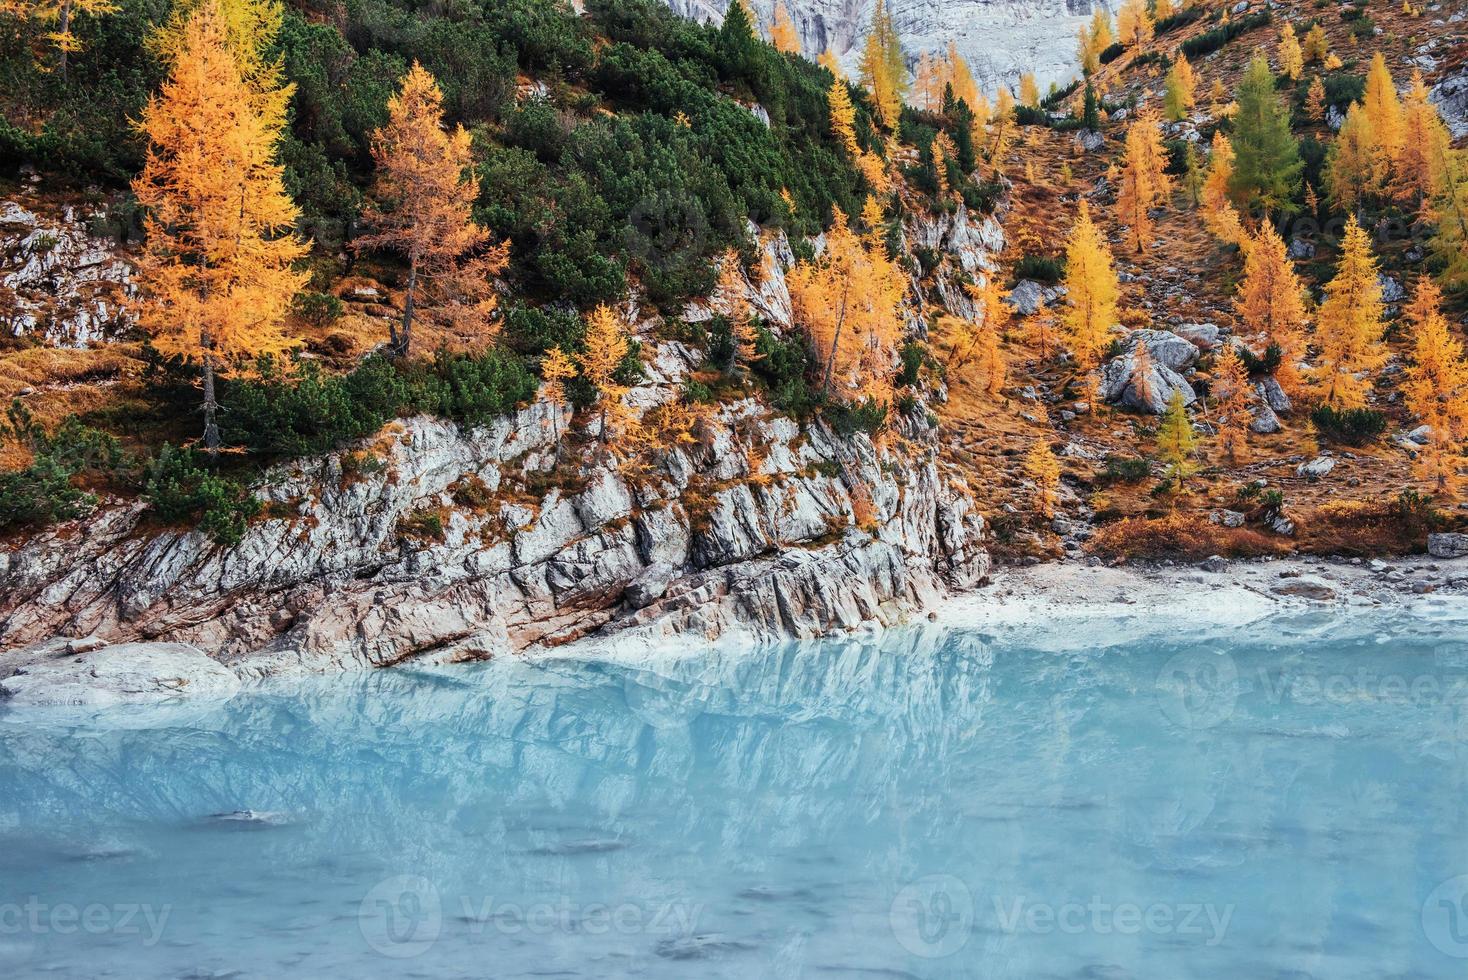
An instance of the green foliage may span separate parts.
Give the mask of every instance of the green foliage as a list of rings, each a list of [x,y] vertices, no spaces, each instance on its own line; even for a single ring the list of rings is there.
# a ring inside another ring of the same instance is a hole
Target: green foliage
[[[1272,15],[1266,10],[1243,16],[1187,40],[1180,45],[1180,50],[1191,61],[1195,61],[1199,58],[1216,50],[1246,31],[1268,24]]]
[[[1104,65],[1109,63],[1115,60],[1125,52],[1126,48],[1124,44],[1120,42],[1115,42],[1099,53],[1099,62]]]
[[[1251,349],[1242,345],[1235,346],[1240,358],[1246,370],[1251,377],[1256,377],[1273,374],[1281,362],[1283,355],[1282,350],[1278,344],[1270,344],[1262,356],[1256,356]]]
[[[1066,264],[1063,256],[1043,256],[1026,254],[1015,264],[1014,275],[1015,281],[1027,279],[1048,283],[1058,283],[1064,278]]]
[[[1166,18],[1156,21],[1154,28],[1155,34],[1159,36],[1196,21],[1202,17],[1204,9],[1200,6],[1189,6]]]
[[[1320,405],[1311,414],[1311,421],[1321,437],[1332,443],[1349,445],[1358,447],[1367,445],[1379,437],[1386,430],[1387,420],[1383,413],[1365,408],[1357,408],[1337,410],[1328,405]]]
[[[374,354],[347,375],[324,375],[314,362],[301,362],[294,378],[285,377],[277,363],[267,358],[259,363],[259,379],[228,380],[221,388],[221,425],[224,442],[267,455],[319,455],[374,432],[413,400],[409,388],[389,359]]]
[[[913,387],[917,384],[920,370],[924,362],[926,354],[926,349],[920,342],[910,341],[903,346],[900,353],[901,365],[898,377],[898,386]]]
[[[296,296],[293,305],[293,310],[297,316],[314,327],[321,328],[328,326],[340,318],[343,312],[343,305],[340,299],[330,293],[302,292]]]
[[[754,374],[766,386],[773,404],[784,412],[800,417],[808,415],[822,402],[821,396],[807,381],[815,370],[815,362],[803,338],[780,339],[762,325],[757,325],[756,352],[760,358],[753,366]]]
[[[1235,152],[1235,166],[1229,185],[1230,196],[1244,207],[1257,213],[1292,214],[1299,210],[1295,200],[1300,190],[1300,173],[1304,165],[1290,127],[1289,110],[1276,92],[1274,78],[1267,58],[1260,54],[1251,61],[1236,92],[1238,111],[1233,120],[1233,145]]]
[[[872,399],[867,399],[860,402],[832,402],[827,404],[823,411],[823,416],[830,425],[833,431],[839,435],[848,437],[859,432],[871,435],[878,431],[886,421],[888,410],[887,406]]]
[[[147,468],[144,493],[154,516],[166,523],[193,523],[219,544],[228,547],[239,542],[250,519],[260,514],[261,504],[242,484],[223,477],[207,468],[201,456],[193,450],[165,444],[156,458]]]
[[[0,441],[11,441],[31,451],[32,463],[24,469],[0,474],[0,533],[22,526],[39,526],[83,516],[97,504],[96,496],[76,485],[79,479],[88,478],[93,482],[111,481],[119,477],[129,463],[116,438],[68,417],[49,435],[18,399],[13,401],[0,425]]]
[[[493,349],[481,354],[453,354],[440,350],[431,365],[415,365],[409,368],[408,384],[410,401],[413,408],[447,417],[467,426],[481,425],[509,412],[534,395],[539,382],[521,357]]]
[[[1100,477],[1107,482],[1134,484],[1147,479],[1151,474],[1151,464],[1147,459],[1139,457],[1129,457],[1109,454],[1104,459],[1105,469]]]

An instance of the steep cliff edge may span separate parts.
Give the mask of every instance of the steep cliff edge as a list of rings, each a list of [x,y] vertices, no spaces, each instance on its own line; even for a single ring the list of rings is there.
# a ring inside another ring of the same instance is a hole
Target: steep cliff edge
[[[551,407],[540,403],[487,427],[464,432],[446,422],[414,417],[391,426],[372,444],[370,473],[355,454],[334,454],[276,471],[259,490],[271,513],[232,548],[216,547],[202,532],[147,528],[137,503],[105,508],[88,521],[56,527],[0,557],[0,642],[9,648],[60,634],[186,642],[214,654],[245,676],[473,659],[561,644],[599,630],[638,629],[711,638],[739,630],[761,638],[805,637],[875,621],[895,623],[955,588],[973,586],[989,571],[982,524],[965,487],[939,477],[934,433],[922,418],[905,417],[902,436],[879,450],[864,436],[836,437],[821,424],[805,429],[748,401],[727,405],[700,444],[670,449],[634,482],[610,465],[595,463],[569,471],[556,464]],[[528,488],[560,479],[538,500]]]

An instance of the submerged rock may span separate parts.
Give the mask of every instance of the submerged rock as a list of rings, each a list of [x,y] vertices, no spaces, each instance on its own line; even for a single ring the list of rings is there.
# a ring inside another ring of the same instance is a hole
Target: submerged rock
[[[157,702],[186,698],[228,698],[239,690],[240,680],[233,672],[194,647],[177,643],[126,643],[93,648],[81,653],[71,652],[65,639],[0,654],[0,701],[16,705],[91,706]]]

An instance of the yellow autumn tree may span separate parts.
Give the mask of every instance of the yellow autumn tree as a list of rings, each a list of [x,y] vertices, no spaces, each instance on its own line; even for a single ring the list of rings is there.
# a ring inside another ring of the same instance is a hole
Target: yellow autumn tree
[[[885,0],[877,0],[860,62],[861,82],[870,95],[879,121],[889,130],[895,130],[900,117],[902,102],[906,87],[906,66],[900,40],[895,32]]]
[[[623,398],[628,388],[617,380],[617,373],[631,349],[626,324],[611,308],[603,304],[596,307],[588,317],[584,350],[576,357],[583,377],[598,391],[598,405],[600,416],[600,440],[605,445],[614,434],[613,430],[623,430],[630,421]]]
[[[1057,504],[1061,473],[1059,463],[1048,444],[1040,440],[1032,446],[1025,458],[1025,472],[1035,485],[1036,501],[1036,509],[1041,516],[1047,519],[1054,518]]]
[[[1155,233],[1150,211],[1166,204],[1172,190],[1171,179],[1165,174],[1166,152],[1162,142],[1160,127],[1154,115],[1143,113],[1127,130],[1125,159],[1117,201],[1117,213],[1128,228],[1127,243],[1140,255]]]
[[[758,334],[753,322],[753,316],[739,254],[732,248],[725,250],[720,260],[720,271],[712,299],[713,310],[727,319],[735,346],[735,360],[738,365],[747,367],[760,359],[756,349]]]
[[[283,20],[282,0],[180,0],[171,5],[168,18],[146,39],[146,45],[164,65],[171,65],[184,48],[186,26],[193,13],[204,3],[213,2],[222,24],[227,48],[235,59],[240,74],[256,103],[255,110],[269,126],[284,125],[288,103],[295,86],[283,84],[283,66],[278,54],[271,54]]]
[[[1468,368],[1462,344],[1453,334],[1441,310],[1441,293],[1430,279],[1423,277],[1417,284],[1414,299],[1405,311],[1413,328],[1415,344],[1412,365],[1408,368],[1402,389],[1407,409],[1429,429],[1428,439],[1418,462],[1419,470],[1439,492],[1455,488],[1463,458],[1463,445],[1468,436]]]
[[[552,416],[553,434],[558,444],[560,439],[559,424],[559,416],[568,403],[567,393],[565,383],[577,375],[577,368],[575,362],[558,345],[551,348],[542,359],[540,369],[543,382],[541,389],[542,396],[557,410]]]
[[[1246,252],[1244,273],[1236,303],[1239,315],[1248,329],[1265,333],[1266,345],[1279,347],[1282,356],[1275,376],[1283,388],[1293,394],[1300,386],[1295,366],[1304,352],[1303,330],[1306,318],[1303,285],[1294,270],[1284,241],[1271,223],[1263,222]]]
[[[943,95],[947,83],[941,63],[928,52],[924,52],[919,59],[913,82],[914,105],[926,111],[935,111],[941,107]]]
[[[1379,51],[1374,54],[1367,76],[1363,104],[1365,112],[1370,121],[1372,136],[1372,186],[1374,192],[1380,194],[1389,186],[1396,163],[1402,152],[1404,133],[1403,109],[1383,54]]]
[[[950,41],[947,54],[950,81],[955,97],[967,103],[971,109],[977,111],[978,103],[982,97],[976,81],[967,62],[959,52],[955,43]]]
[[[1329,44],[1327,36],[1321,23],[1317,20],[1307,33],[1303,46],[1303,54],[1308,63],[1322,63],[1326,60],[1329,53]]]
[[[1019,88],[1018,101],[1020,105],[1038,108],[1040,103],[1040,96],[1038,86],[1033,72],[1023,72],[1019,78]]]
[[[431,287],[429,295],[442,301],[436,308],[425,303],[423,312],[471,340],[488,339],[496,301],[490,279],[502,272],[508,260],[508,242],[490,248],[490,234],[473,220],[472,209],[480,188],[473,169],[470,134],[459,125],[449,132],[443,124],[442,94],[433,76],[416,61],[402,80],[399,92],[388,100],[388,124],[372,133],[372,154],[377,170],[364,220],[371,230],[353,243],[357,249],[383,249],[401,253],[409,263],[401,322],[389,325],[391,345],[398,356],[409,355],[421,284]]]
[[[1125,0],[1117,13],[1118,36],[1122,43],[1140,50],[1154,38],[1154,22],[1147,8],[1145,0]]]
[[[1164,100],[1168,119],[1175,122],[1183,120],[1196,103],[1196,75],[1184,53],[1180,51],[1165,81]]]
[[[1403,126],[1403,141],[1392,191],[1396,199],[1414,210],[1425,211],[1430,201],[1442,191],[1447,177],[1445,162],[1448,158],[1451,138],[1436,107],[1430,100],[1428,90],[1419,69],[1413,73],[1411,86],[1404,101]]]
[[[1353,408],[1362,406],[1367,385],[1361,375],[1381,364],[1385,356],[1381,348],[1383,307],[1377,267],[1367,234],[1352,215],[1348,218],[1337,273],[1326,289],[1326,297],[1320,307],[1317,319],[1316,342],[1320,349],[1320,366],[1314,373],[1316,381],[1323,386],[1323,400],[1334,408]]]
[[[836,80],[841,81],[845,79],[845,73],[838,58],[832,49],[828,47],[818,56],[817,63],[828,71]]]
[[[1225,460],[1231,464],[1238,464],[1244,457],[1252,415],[1250,404],[1253,393],[1247,370],[1234,344],[1227,344],[1216,359],[1210,391],[1218,412],[1218,447]]]
[[[139,321],[160,351],[199,363],[201,373],[205,446],[212,455],[219,447],[215,378],[261,356],[284,353],[298,344],[284,326],[289,304],[308,279],[293,268],[307,248],[291,231],[300,213],[286,192],[276,152],[283,131],[263,118],[227,42],[226,26],[213,0],[205,0],[189,18],[169,77],[144,108],[138,128],[147,142],[146,161],[132,188],[146,213],[147,241],[139,265]]]
[[[1306,105],[1306,115],[1315,122],[1322,122],[1325,118],[1325,90],[1322,80],[1318,74],[1312,80],[1307,92]]]
[[[1153,16],[1156,21],[1162,21],[1172,17],[1176,13],[1175,8],[1171,0],[1154,0],[1152,7]]]
[[[778,50],[784,53],[797,55],[801,53],[800,37],[790,13],[783,0],[777,0],[770,30],[770,42]]]
[[[1341,212],[1355,212],[1365,195],[1373,195],[1377,189],[1374,176],[1377,143],[1370,117],[1360,103],[1353,103],[1349,108],[1338,135],[1327,150],[1325,174],[1327,197]]]
[[[1109,248],[1092,220],[1087,202],[1083,198],[1067,246],[1067,264],[1065,280],[1069,304],[1063,315],[1063,327],[1067,344],[1083,371],[1096,368],[1109,342],[1111,329],[1117,322],[1117,307],[1120,291]]]
[[[45,38],[57,51],[57,70],[64,80],[67,76],[69,56],[84,50],[84,45],[74,32],[75,18],[80,15],[99,16],[115,13],[120,9],[112,0],[3,0],[0,4],[0,15],[8,14],[17,18],[55,27],[46,33]]]
[[[990,158],[996,174],[1002,174],[1005,160],[1014,137],[1015,122],[1014,103],[1013,97],[1007,88],[1001,86],[989,124],[990,146]]]
[[[860,155],[860,151],[855,132],[855,112],[846,81],[838,76],[833,82],[828,93],[828,103],[833,134],[846,152],[854,159]]]
[[[1277,57],[1280,73],[1292,80],[1298,80],[1303,70],[1303,53],[1292,23],[1287,22],[1282,29],[1277,51]]]
[[[818,355],[826,391],[838,384],[843,390],[866,389],[869,382],[881,383],[885,378],[862,377],[861,365],[891,354],[900,335],[902,321],[899,306],[906,285],[899,269],[887,255],[880,231],[869,225],[864,237],[851,228],[846,215],[835,207],[824,251],[814,259],[798,261],[787,277],[796,320],[806,331]],[[875,200],[869,199],[867,212],[869,219]]]
[[[1158,454],[1167,467],[1166,482],[1173,483],[1178,492],[1185,492],[1185,479],[1197,471],[1192,459],[1198,445],[1186,409],[1181,391],[1174,389],[1156,435]]]
[[[1232,180],[1234,157],[1232,144],[1222,132],[1215,131],[1210,151],[1209,164],[1201,193],[1202,212],[1205,226],[1221,241],[1245,246],[1250,240],[1238,212],[1229,198],[1228,187]]]

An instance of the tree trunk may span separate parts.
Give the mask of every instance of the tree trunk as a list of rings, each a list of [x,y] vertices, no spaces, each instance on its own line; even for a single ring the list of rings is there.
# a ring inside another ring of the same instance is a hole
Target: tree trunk
[[[411,345],[411,339],[412,321],[414,313],[415,295],[418,276],[418,260],[415,254],[411,262],[409,279],[406,294],[401,329],[394,339],[395,355],[404,358],[408,356]]]
[[[205,420],[204,435],[204,445],[211,458],[217,457],[220,446],[220,437],[216,419],[217,407],[215,388],[215,378],[212,352],[206,349],[202,362],[203,390],[203,408]]]
[[[58,25],[58,34],[64,38],[69,33],[69,24],[72,0],[64,0],[60,9]],[[59,70],[63,83],[67,81],[68,52],[66,42],[63,41],[59,54]]]

